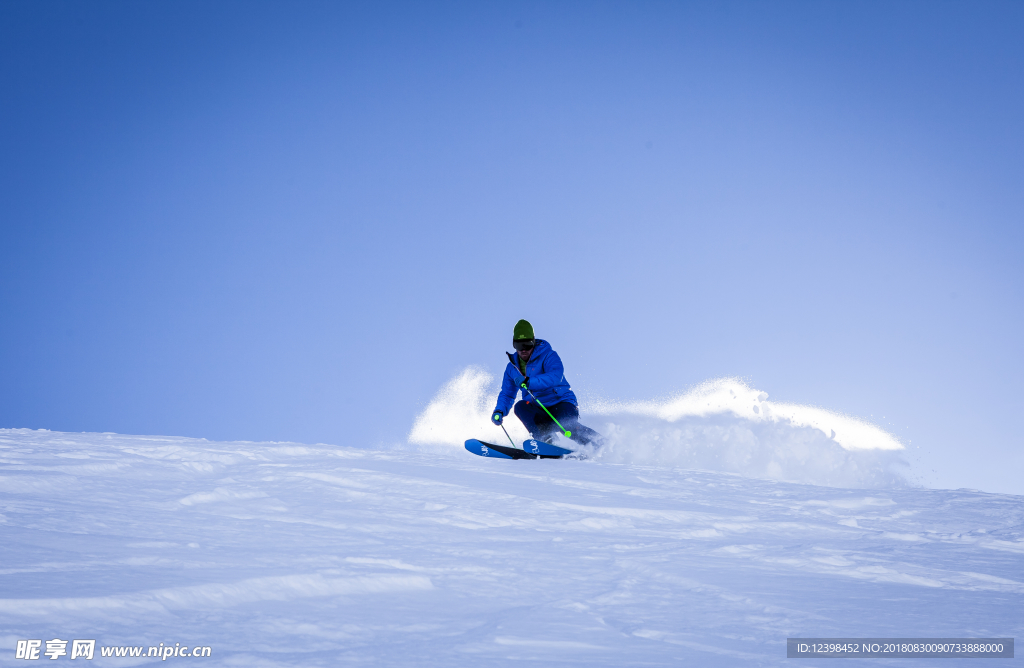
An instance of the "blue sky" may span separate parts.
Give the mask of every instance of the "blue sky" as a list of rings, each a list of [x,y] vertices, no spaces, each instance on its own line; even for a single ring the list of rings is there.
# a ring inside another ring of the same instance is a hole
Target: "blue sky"
[[[7,2],[0,5],[0,426],[373,445],[400,441],[439,385],[470,363],[499,372],[514,322],[524,316],[562,354],[572,386],[585,395],[624,399],[661,397],[715,376],[741,376],[776,400],[812,404],[872,419],[914,447],[933,484],[1024,493],[1020,401],[1024,184],[1024,7],[1019,3],[391,3]]]

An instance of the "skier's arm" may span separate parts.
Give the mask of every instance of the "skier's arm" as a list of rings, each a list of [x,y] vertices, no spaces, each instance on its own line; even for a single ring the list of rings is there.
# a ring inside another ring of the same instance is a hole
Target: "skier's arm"
[[[512,377],[512,365],[508,364],[503,377],[502,386],[494,411],[498,411],[507,416],[514,402],[518,389],[516,382]]]
[[[550,388],[561,383],[564,378],[564,370],[563,365],[557,353],[552,350],[544,361],[544,368],[542,373],[530,377],[529,385],[530,389],[538,390]]]

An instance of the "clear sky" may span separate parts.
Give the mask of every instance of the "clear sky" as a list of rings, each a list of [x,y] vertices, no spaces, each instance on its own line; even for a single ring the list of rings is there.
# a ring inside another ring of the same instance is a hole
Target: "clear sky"
[[[778,401],[812,404],[871,419],[916,449],[935,485],[1024,493],[1022,318],[1024,311],[1024,4],[1017,2],[818,2],[598,3],[70,2],[6,0],[0,14],[0,426],[179,435],[224,439],[317,441],[362,446],[399,442],[439,386],[470,363],[500,373],[515,320],[527,317],[564,358],[569,379],[583,395],[642,400],[680,391],[710,377],[740,376]]]

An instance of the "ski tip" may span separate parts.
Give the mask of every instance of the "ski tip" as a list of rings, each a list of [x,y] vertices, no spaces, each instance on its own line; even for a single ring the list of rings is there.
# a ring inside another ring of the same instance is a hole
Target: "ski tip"
[[[487,457],[512,459],[512,457],[476,439],[469,439],[465,441],[465,448],[470,452],[477,455]]]

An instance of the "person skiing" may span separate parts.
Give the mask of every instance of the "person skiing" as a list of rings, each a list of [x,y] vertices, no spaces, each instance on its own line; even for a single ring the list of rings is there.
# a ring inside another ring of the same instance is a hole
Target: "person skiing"
[[[509,361],[503,377],[502,386],[491,419],[494,424],[501,425],[515,401],[517,393],[521,388],[523,399],[513,405],[515,414],[522,422],[535,440],[550,442],[551,437],[560,430],[538,401],[570,432],[572,440],[581,445],[593,443],[600,446],[600,434],[580,423],[577,399],[564,375],[563,365],[560,358],[547,341],[535,338],[533,326],[528,321],[521,319],[514,326],[513,346],[517,353],[507,353]]]

